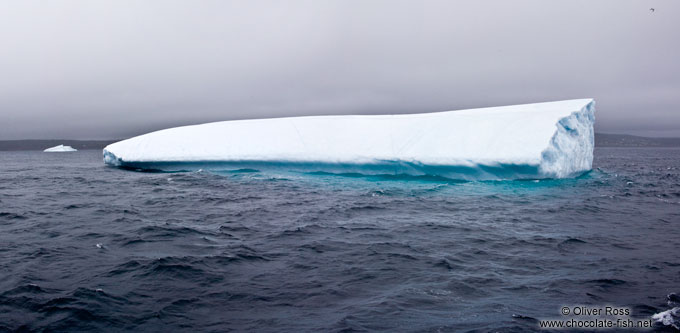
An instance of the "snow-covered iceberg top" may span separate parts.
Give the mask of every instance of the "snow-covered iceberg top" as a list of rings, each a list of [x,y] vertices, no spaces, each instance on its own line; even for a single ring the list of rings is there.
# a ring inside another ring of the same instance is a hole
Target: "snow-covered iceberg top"
[[[70,146],[65,146],[62,144],[57,146],[45,149],[44,152],[74,152],[78,150]]]
[[[177,168],[177,164],[222,164],[260,165],[264,164],[324,171],[355,172],[359,169],[377,173],[424,174],[467,179],[561,178],[577,176],[591,169],[594,143],[594,102],[591,98],[554,102],[419,114],[383,115],[318,116],[226,121],[161,130],[111,144],[104,148],[104,161],[111,165],[134,168],[149,169]]]

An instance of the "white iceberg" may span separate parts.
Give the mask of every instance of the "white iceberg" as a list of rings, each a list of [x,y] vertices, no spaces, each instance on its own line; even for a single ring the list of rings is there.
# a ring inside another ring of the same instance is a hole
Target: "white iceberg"
[[[476,179],[561,178],[577,176],[591,169],[594,143],[594,102],[591,98],[565,101],[420,114],[382,115],[316,116],[249,120],[226,121],[164,129],[111,144],[103,150],[105,164],[138,169],[178,169],[194,164],[247,166],[267,165],[317,171],[359,172],[422,175],[433,175],[462,179]]]
[[[65,146],[62,144],[57,146],[45,149],[44,152],[75,152],[78,150],[70,146]]]

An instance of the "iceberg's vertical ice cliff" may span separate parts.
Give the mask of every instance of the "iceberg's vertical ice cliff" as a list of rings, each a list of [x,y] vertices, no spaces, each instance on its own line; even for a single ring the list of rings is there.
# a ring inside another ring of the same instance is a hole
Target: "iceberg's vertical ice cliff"
[[[146,169],[185,169],[189,165],[232,165],[236,167],[267,165],[296,169],[347,172],[389,173],[421,175],[425,174],[464,179],[564,178],[577,176],[591,169],[594,143],[594,102],[591,98],[555,102],[419,114],[359,116],[318,116],[249,120],[227,121],[173,128],[154,132],[111,144],[104,149],[104,161],[109,165]]]

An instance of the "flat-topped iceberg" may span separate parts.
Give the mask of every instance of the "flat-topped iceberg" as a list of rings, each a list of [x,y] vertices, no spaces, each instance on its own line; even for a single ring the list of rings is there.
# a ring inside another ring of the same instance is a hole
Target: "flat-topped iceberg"
[[[555,102],[418,114],[380,115],[317,116],[227,121],[165,129],[107,145],[103,151],[105,164],[136,169],[183,170],[208,166],[237,168],[271,166],[297,170],[384,174],[434,175],[460,179],[516,179],[561,178],[577,176],[591,169],[594,143],[594,102],[591,98]]]
[[[75,152],[78,150],[70,146],[65,146],[62,144],[60,144],[60,145],[43,150],[43,152]]]

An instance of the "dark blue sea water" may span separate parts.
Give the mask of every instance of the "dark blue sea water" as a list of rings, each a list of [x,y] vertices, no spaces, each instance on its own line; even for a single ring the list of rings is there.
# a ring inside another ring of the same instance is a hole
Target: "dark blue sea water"
[[[0,152],[0,331],[25,330],[68,331],[207,331],[350,332],[354,331],[507,332],[539,331],[537,319],[558,318],[562,305],[618,306],[630,308],[634,318],[648,318],[653,314],[679,306],[673,294],[680,291],[680,149],[597,148],[593,171],[575,180],[464,182],[432,177],[342,175],[258,170],[243,170],[218,172],[148,173],[128,171],[104,166],[100,151],[54,154],[35,152]],[[655,325],[656,330],[672,330],[671,326]]]

